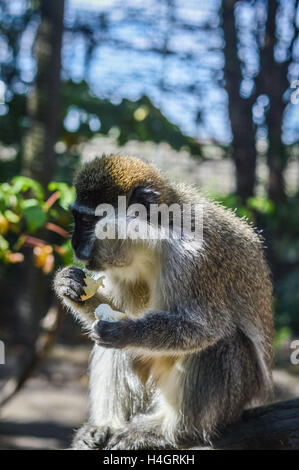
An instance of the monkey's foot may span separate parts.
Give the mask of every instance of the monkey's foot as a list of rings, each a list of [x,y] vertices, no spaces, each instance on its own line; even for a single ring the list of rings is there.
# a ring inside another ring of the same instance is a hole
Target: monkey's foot
[[[81,427],[76,434],[71,447],[74,450],[96,450],[103,449],[109,437],[110,431],[108,426],[101,427],[97,427],[93,426],[87,423]]]
[[[174,449],[174,447],[163,437],[151,431],[134,428],[132,427],[117,432],[113,434],[104,448],[106,450],[131,450],[154,449],[158,450],[167,449]]]

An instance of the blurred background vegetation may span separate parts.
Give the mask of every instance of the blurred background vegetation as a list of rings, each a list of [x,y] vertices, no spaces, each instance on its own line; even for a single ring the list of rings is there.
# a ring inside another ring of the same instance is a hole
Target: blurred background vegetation
[[[6,345],[6,364],[0,368],[0,381],[12,377],[0,393],[0,403],[16,392],[39,365],[39,376],[67,386],[57,371],[62,361],[58,346],[82,348],[87,343],[71,319],[64,317],[53,296],[51,281],[56,267],[73,262],[69,238],[72,221],[67,209],[74,196],[72,177],[79,164],[104,152],[124,152],[137,155],[158,165],[170,178],[198,185],[205,193],[254,222],[265,238],[266,255],[272,269],[275,293],[276,346],[289,343],[299,332],[299,95],[296,91],[299,85],[299,45],[298,35],[299,13],[298,0],[222,0],[181,2],[177,0],[129,0],[125,2],[118,0],[0,0],[0,277],[1,295],[0,338]],[[39,363],[55,338],[56,369]],[[84,383],[85,355],[78,373]],[[68,429],[61,427],[61,434],[62,442]]]

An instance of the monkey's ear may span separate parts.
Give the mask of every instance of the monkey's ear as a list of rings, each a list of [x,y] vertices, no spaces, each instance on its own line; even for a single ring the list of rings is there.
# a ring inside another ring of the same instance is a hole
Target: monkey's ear
[[[135,188],[134,188],[129,198],[128,205],[135,204],[135,203],[142,204],[146,207],[148,207],[150,203],[151,204],[157,204],[159,200],[160,192],[155,189],[151,186],[139,186]]]

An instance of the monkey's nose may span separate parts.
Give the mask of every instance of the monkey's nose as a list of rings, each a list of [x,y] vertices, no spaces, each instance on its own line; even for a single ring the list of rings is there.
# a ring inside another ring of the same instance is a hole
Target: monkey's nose
[[[90,259],[92,251],[92,247],[88,245],[83,245],[85,246],[80,246],[75,249],[75,253],[77,258],[83,261],[87,261]]]

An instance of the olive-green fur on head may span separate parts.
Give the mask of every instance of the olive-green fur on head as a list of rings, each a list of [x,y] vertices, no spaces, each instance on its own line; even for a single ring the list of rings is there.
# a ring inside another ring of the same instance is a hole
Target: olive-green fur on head
[[[105,203],[116,204],[118,196],[127,195],[136,187],[144,185],[150,186],[158,191],[163,202],[167,202],[167,194],[165,194],[168,190],[163,178],[157,169],[140,159],[123,155],[112,155],[106,156],[98,157],[84,165],[77,174],[74,181],[77,193],[79,203],[94,207],[101,203]]]

